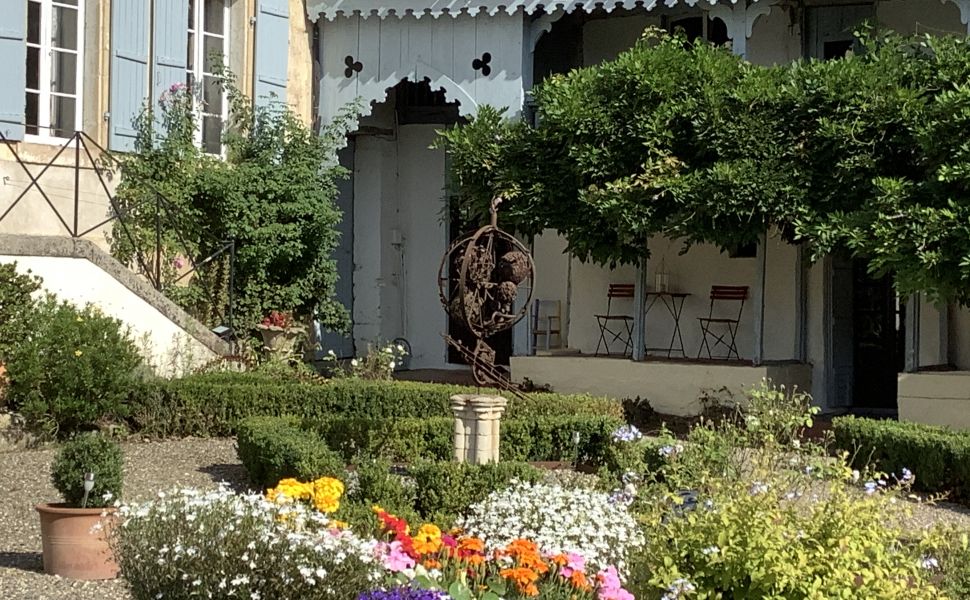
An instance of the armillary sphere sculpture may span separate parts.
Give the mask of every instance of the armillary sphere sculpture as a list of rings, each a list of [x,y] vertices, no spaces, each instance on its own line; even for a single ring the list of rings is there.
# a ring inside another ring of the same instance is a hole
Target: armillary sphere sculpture
[[[497,214],[502,198],[495,198],[491,204],[491,223],[479,229],[471,235],[453,243],[444,256],[439,269],[439,295],[446,312],[465,327],[475,339],[473,349],[450,336],[444,337],[470,364],[476,382],[484,386],[495,386],[519,394],[496,364],[496,352],[485,340],[502,331],[509,329],[524,317],[532,298],[535,269],[533,260],[525,246],[514,237],[497,226]],[[524,302],[517,302],[520,287],[525,287],[528,291]]]

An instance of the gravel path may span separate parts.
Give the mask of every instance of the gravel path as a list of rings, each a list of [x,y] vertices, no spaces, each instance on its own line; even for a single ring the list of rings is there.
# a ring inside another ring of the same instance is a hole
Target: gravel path
[[[54,454],[53,447],[40,450],[0,451],[0,600],[118,600],[130,598],[121,580],[101,582],[79,582],[46,575],[42,572],[41,544],[38,517],[33,506],[42,501],[57,501],[57,492],[49,482],[49,466]],[[245,473],[236,456],[233,439],[186,439],[175,441],[147,442],[132,442],[124,444],[126,459],[124,489],[125,499],[138,500],[151,497],[158,491],[180,486],[213,487],[221,480],[240,485],[245,479]]]
[[[57,493],[49,482],[49,466],[54,453],[53,447],[40,450],[0,451],[0,600],[126,600],[130,598],[122,581],[78,582],[45,575],[42,571],[41,546],[38,517],[33,507],[36,503],[57,499]],[[132,442],[124,444],[126,458],[125,481],[125,498],[131,500],[151,498],[157,491],[180,486],[212,488],[221,480],[237,486],[244,486],[245,473],[236,456],[233,439],[186,439],[156,442]],[[913,505],[912,527],[927,527],[937,523],[945,523],[970,531],[970,508],[940,502],[937,506]]]

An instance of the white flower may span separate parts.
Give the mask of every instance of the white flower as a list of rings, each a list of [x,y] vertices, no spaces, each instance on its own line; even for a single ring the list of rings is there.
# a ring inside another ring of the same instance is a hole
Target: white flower
[[[355,358],[351,360],[351,366],[356,367],[357,367],[359,363],[358,359]]]
[[[576,552],[585,556],[591,569],[614,564],[623,574],[627,554],[630,549],[644,543],[643,535],[636,521],[628,511],[625,503],[617,502],[609,495],[583,488],[566,488],[556,485],[514,482],[509,488],[492,493],[482,501],[471,506],[457,525],[469,534],[483,539],[490,549],[497,549],[520,537],[533,540],[545,553]]]

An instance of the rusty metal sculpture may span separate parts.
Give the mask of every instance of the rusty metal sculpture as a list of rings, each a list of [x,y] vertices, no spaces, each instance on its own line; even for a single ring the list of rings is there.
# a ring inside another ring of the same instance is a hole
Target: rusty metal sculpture
[[[484,386],[495,386],[519,394],[507,377],[496,364],[496,352],[485,340],[504,330],[509,329],[525,316],[532,297],[535,268],[531,255],[524,245],[497,225],[497,214],[502,198],[495,198],[490,206],[491,223],[479,229],[473,234],[455,242],[444,255],[439,270],[439,296],[447,313],[462,324],[475,337],[475,345],[472,349],[449,335],[444,338],[469,362],[476,382]],[[526,287],[529,293],[524,302],[517,303],[520,287]]]

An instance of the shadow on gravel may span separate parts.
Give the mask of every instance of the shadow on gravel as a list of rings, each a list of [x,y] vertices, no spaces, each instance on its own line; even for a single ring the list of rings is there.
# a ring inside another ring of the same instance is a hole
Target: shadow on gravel
[[[248,475],[244,467],[240,464],[214,464],[201,467],[197,470],[207,475],[215,482],[227,482],[233,490],[239,492],[245,492],[251,490],[248,479]]]
[[[12,568],[28,571],[43,572],[43,563],[42,554],[38,552],[8,552],[0,551],[0,568]]]

